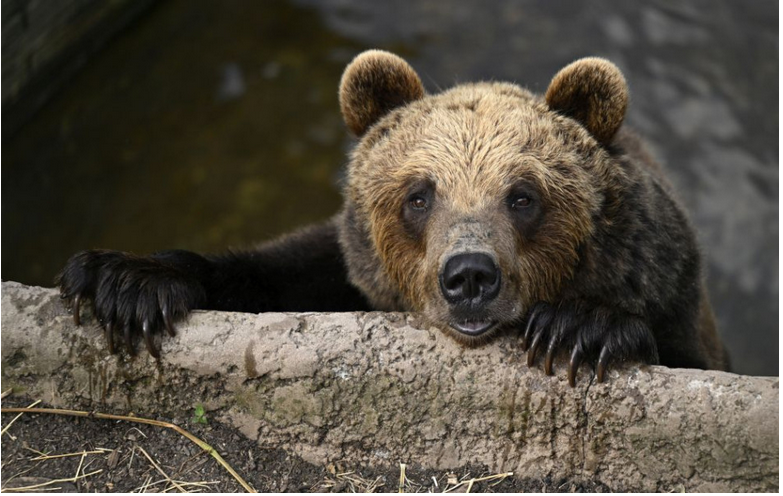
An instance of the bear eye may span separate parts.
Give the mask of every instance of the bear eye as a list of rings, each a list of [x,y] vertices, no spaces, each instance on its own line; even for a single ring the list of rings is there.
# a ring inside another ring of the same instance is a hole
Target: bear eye
[[[419,196],[415,196],[409,200],[409,205],[415,210],[425,210],[429,204],[425,198]]]
[[[524,209],[528,207],[532,204],[532,200],[529,195],[523,194],[513,198],[510,205],[512,209]]]
[[[415,183],[411,184],[409,191],[404,200],[400,203],[401,211],[402,225],[411,239],[418,241],[422,239],[427,227],[428,220],[437,204],[435,194],[435,187],[430,181],[422,180]]]

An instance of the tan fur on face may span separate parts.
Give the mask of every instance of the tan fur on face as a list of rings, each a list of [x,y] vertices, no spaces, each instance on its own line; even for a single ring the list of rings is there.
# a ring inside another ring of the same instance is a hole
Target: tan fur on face
[[[554,299],[562,284],[571,276],[577,262],[579,245],[592,232],[592,217],[602,199],[597,179],[607,174],[600,157],[603,151],[583,128],[551,111],[544,102],[514,85],[497,83],[461,86],[440,95],[419,100],[389,114],[370,129],[351,157],[347,197],[367,231],[391,286],[398,289],[405,307],[401,310],[418,310],[443,329],[449,312],[436,280],[444,252],[450,250],[444,233],[455,223],[472,221],[487,225],[492,232],[487,247],[494,253],[505,280],[492,315],[507,323],[519,319],[534,301]],[[532,240],[523,240],[508,219],[506,198],[513,186],[522,179],[536,185],[546,206],[546,220]],[[403,228],[400,217],[410,183],[428,178],[436,187],[435,204],[424,239],[414,239]],[[376,281],[353,281],[369,295],[384,285]]]

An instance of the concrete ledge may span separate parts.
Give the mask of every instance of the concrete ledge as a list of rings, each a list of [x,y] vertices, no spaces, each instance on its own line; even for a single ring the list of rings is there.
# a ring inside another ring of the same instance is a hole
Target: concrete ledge
[[[587,366],[580,371],[577,388],[569,388],[561,365],[553,378],[527,366],[512,336],[478,349],[464,349],[436,330],[419,328],[413,315],[377,313],[309,314],[195,312],[174,339],[165,339],[159,364],[144,352],[134,359],[107,353],[102,334],[89,316],[84,315],[85,326],[76,329],[55,291],[6,281],[2,285],[2,389],[14,386],[55,406],[184,418],[196,403],[204,403],[211,415],[221,417],[263,446],[283,448],[321,466],[337,460],[350,465],[395,464],[403,460],[442,470],[476,463],[524,477],[564,477],[600,481],[616,491],[778,491],[779,479],[779,379],[659,367],[630,367],[612,371],[606,384],[593,384]]]

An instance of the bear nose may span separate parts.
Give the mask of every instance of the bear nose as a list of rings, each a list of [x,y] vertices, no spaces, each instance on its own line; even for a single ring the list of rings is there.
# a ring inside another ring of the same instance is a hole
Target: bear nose
[[[481,303],[487,303],[498,295],[500,287],[500,273],[492,258],[482,253],[466,253],[453,256],[447,260],[440,277],[440,284],[442,293],[447,301],[452,304]]]

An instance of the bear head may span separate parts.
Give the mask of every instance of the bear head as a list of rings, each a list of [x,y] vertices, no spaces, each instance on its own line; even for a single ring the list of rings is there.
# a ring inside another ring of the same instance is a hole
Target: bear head
[[[599,58],[583,58],[562,69],[554,78],[543,98],[511,83],[488,82],[462,85],[436,95],[427,95],[417,74],[404,60],[388,52],[373,50],[360,54],[347,66],[338,91],[345,124],[360,140],[350,156],[339,238],[351,279],[377,309],[419,311],[427,321],[465,343],[480,343],[500,329],[517,325],[536,301],[554,302],[578,269],[581,251],[603,218],[601,212],[610,204],[623,172],[611,155],[610,146],[624,118],[628,97],[626,82],[614,64]]]

